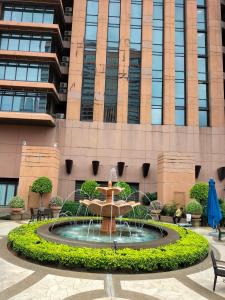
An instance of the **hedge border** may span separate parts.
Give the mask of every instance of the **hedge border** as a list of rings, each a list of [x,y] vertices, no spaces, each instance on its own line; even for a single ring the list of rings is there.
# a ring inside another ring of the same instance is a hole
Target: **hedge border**
[[[53,220],[49,220],[30,224],[26,224],[16,228],[9,232],[8,237],[9,245],[11,249],[21,256],[39,263],[44,264],[73,269],[79,269],[107,271],[142,272],[170,271],[191,266],[202,261],[207,256],[209,247],[208,241],[202,236],[190,230],[170,224],[160,223],[161,225],[177,231],[181,238],[174,243],[156,248],[143,249],[137,250],[129,248],[123,249],[119,249],[115,252],[112,248],[79,248],[47,241],[39,237],[36,232],[38,228],[44,224],[51,223]],[[74,218],[62,218],[59,220],[74,220]],[[148,223],[159,224],[156,222],[148,221]]]

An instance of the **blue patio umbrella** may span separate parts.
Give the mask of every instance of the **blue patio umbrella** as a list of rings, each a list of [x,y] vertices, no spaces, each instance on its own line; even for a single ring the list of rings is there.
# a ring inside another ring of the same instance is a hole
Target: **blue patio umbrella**
[[[222,216],[219,204],[215,187],[215,181],[212,179],[210,179],[209,182],[208,202],[208,206],[207,210],[208,216],[208,223],[212,228],[216,228],[219,224],[222,218]]]

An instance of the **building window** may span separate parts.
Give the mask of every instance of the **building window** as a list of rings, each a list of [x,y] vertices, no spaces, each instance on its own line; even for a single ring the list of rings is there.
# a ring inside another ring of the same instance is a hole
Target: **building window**
[[[141,60],[142,38],[142,0],[131,0],[131,8],[130,31],[130,49],[129,64],[128,87],[129,85],[128,94],[128,123],[135,124],[140,123],[140,102],[141,80]]]
[[[93,121],[94,94],[95,88],[95,80],[96,58],[96,45],[97,39],[98,17],[98,0],[87,0],[86,17],[86,25],[84,47],[84,53],[83,70],[82,87],[81,106],[80,121]]]
[[[205,0],[197,0],[197,34],[198,56],[198,91],[199,113],[199,127],[205,127],[209,126],[209,110],[208,87],[208,68],[207,45],[207,30],[206,9],[206,5]]]
[[[6,90],[0,90],[0,111],[4,111],[25,112],[29,112],[46,113],[47,109],[47,94],[46,94],[31,92],[10,91]]]
[[[41,82],[48,82],[49,80],[49,65],[47,64],[42,64],[44,65],[38,64],[19,63],[9,62],[0,62],[0,80],[11,80],[20,81]]]
[[[175,124],[182,126],[186,125],[186,114],[185,79],[185,34],[184,30],[185,26],[185,0],[176,0],[175,3]]]
[[[0,34],[0,49],[3,50],[23,51],[38,52],[51,52],[52,37],[48,36],[37,36],[33,35],[17,34],[4,33]]]
[[[54,20],[54,9],[28,6],[22,6],[24,5],[19,6],[15,5],[5,5],[3,8],[3,20],[9,21],[22,22],[42,23],[46,23],[53,24]]]
[[[164,25],[164,0],[153,0],[153,26],[152,49],[152,93],[151,114],[152,112],[151,119],[153,125],[159,125],[163,124],[163,47],[164,41],[163,43]]]
[[[14,179],[0,179],[0,206],[8,206],[10,201],[12,198],[12,197],[16,195],[17,188],[18,182],[18,180]]]
[[[106,69],[105,90],[104,113],[104,122],[116,123],[117,115],[117,106],[118,84],[118,75],[119,61],[120,27],[120,0],[109,0],[108,27],[107,49],[106,58]]]

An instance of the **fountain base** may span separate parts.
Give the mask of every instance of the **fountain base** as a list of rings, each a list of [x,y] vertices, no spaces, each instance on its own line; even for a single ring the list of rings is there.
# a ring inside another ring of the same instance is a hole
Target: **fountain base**
[[[104,217],[103,218],[100,231],[103,233],[105,233],[109,234],[115,232],[116,232],[116,222],[114,218],[110,218]]]

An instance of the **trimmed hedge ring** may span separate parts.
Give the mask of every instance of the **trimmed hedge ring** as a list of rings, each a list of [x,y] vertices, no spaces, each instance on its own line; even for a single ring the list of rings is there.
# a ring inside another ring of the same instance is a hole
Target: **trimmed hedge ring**
[[[209,247],[208,242],[204,237],[192,231],[170,224],[161,223],[159,224],[176,231],[180,235],[180,239],[174,243],[156,248],[143,249],[137,250],[128,248],[126,249],[119,249],[115,252],[112,248],[79,248],[47,241],[39,237],[36,232],[38,228],[44,224],[51,223],[51,220],[27,224],[16,228],[9,232],[8,239],[10,248],[21,256],[42,264],[50,264],[56,266],[67,267],[71,269],[76,269],[84,268],[87,270],[118,271],[129,272],[136,272],[140,271],[145,272],[168,271],[186,267],[193,265],[201,261],[207,256]],[[71,218],[60,218],[60,220],[71,220]],[[148,223],[158,224],[156,222],[148,221]]]

